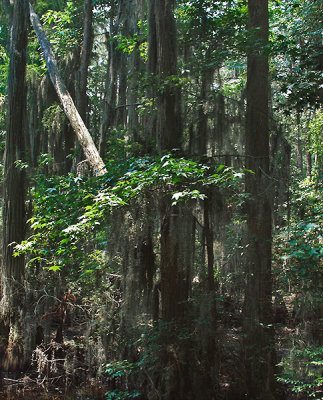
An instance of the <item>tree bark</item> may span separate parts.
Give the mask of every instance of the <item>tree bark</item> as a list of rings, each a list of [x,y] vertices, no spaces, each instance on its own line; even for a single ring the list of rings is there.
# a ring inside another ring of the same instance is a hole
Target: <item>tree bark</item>
[[[93,19],[92,12],[93,11],[92,0],[84,0],[83,11],[83,39],[80,54],[80,64],[77,73],[77,82],[75,88],[75,99],[76,107],[83,121],[88,125],[89,123],[87,116],[88,102],[87,90],[88,76],[88,70],[92,52],[93,42],[93,30],[92,23]],[[83,158],[83,154],[80,145],[79,141],[76,141],[75,147],[76,149],[76,155],[75,164],[78,165]],[[71,142],[70,132],[68,125],[65,129],[66,142],[74,148],[73,144]],[[67,146],[66,151],[70,150]],[[68,166],[68,163],[64,164]]]
[[[116,34],[119,23],[119,19],[117,19],[116,23],[113,22],[115,11],[114,5],[113,4],[110,13],[110,35],[107,34],[108,60],[108,72],[106,80],[106,90],[103,108],[102,124],[100,130],[100,137],[99,148],[100,156],[104,159],[106,151],[107,135],[114,122],[116,114],[116,101],[117,95],[118,77],[117,73],[120,61],[120,54],[116,48],[117,46],[116,40],[109,40]]]
[[[30,19],[42,48],[50,77],[62,105],[65,113],[69,120],[76,134],[80,144],[89,163],[97,175],[101,175],[106,173],[106,169],[92,138],[75,106],[73,101],[61,77],[57,68],[56,63],[52,49],[38,18],[31,5],[30,6]]]
[[[252,198],[247,202],[247,217],[248,243],[246,255],[247,259],[247,270],[244,315],[244,339],[246,374],[248,397],[254,400],[273,400],[278,398],[277,387],[275,382],[274,373],[275,358],[272,307],[271,301],[272,293],[271,260],[272,220],[269,166],[269,132],[268,109],[268,58],[266,54],[266,46],[268,42],[268,0],[248,0],[249,26],[257,44],[250,45],[247,64],[247,102],[246,125],[246,150],[247,168],[255,172],[247,175],[246,190]]]
[[[141,64],[139,44],[136,44],[136,46],[129,58],[129,65],[128,69],[129,77],[129,85],[127,93],[127,104],[129,104],[128,111],[128,122],[127,126],[131,139],[135,142],[140,143],[142,146],[138,152],[144,154],[144,149],[146,136],[146,132],[140,128],[137,107],[136,105],[138,101],[138,81]],[[128,17],[129,33],[131,36],[139,33],[138,25],[138,21],[141,20],[144,14],[144,2],[136,0],[136,1],[129,2]],[[136,9],[136,13],[132,11]]]
[[[0,349],[0,361],[3,369],[15,371],[23,369],[24,363],[24,343],[23,320],[25,291],[24,290],[24,277],[25,263],[23,255],[17,257],[13,256],[14,245],[24,240],[26,215],[25,210],[25,172],[17,165],[17,161],[23,161],[25,148],[24,143],[26,124],[26,58],[28,23],[28,0],[22,0],[14,3],[11,32],[9,77],[8,78],[8,103],[6,143],[4,167],[4,196],[3,219],[3,262],[2,273],[0,334],[1,338]]]
[[[207,97],[208,90],[211,82],[213,70],[207,70],[202,72],[200,95],[199,100],[198,113],[197,136],[198,156],[207,156],[208,138],[208,117],[205,109],[205,105]]]
[[[298,112],[296,121],[297,125],[297,132],[296,151],[296,165],[299,169],[302,177],[303,175],[303,155],[301,143],[301,133],[300,116]]]
[[[169,151],[181,148],[182,131],[182,127],[180,103],[180,92],[173,79],[177,74],[177,36],[176,25],[174,17],[174,0],[162,0],[158,1],[154,1],[154,18],[156,26],[157,62],[157,71],[159,84],[157,89],[158,93],[157,100],[158,111],[157,122],[157,142],[159,151]]]
[[[84,8],[83,15],[84,13],[83,34],[83,41],[80,58],[80,65],[78,73],[78,84],[76,88],[76,106],[83,121],[86,121],[86,116],[88,101],[87,93],[86,92],[87,88],[88,76],[88,69],[91,57],[92,51],[93,40],[92,15],[92,0],[84,0]]]
[[[126,119],[127,112],[126,107],[122,107],[127,103],[126,97],[127,91],[127,80],[128,58],[126,54],[120,54],[119,57],[118,80],[119,82],[117,99],[118,97],[118,105],[116,115],[116,126],[118,129],[122,129],[126,128]]]
[[[188,322],[188,300],[191,284],[192,254],[193,218],[190,206],[186,204],[170,205],[170,198],[164,198],[161,202],[160,210],[161,216],[161,233],[160,237],[161,251],[160,271],[161,281],[161,314],[163,322],[170,327],[162,335],[163,350],[160,355],[160,362],[170,373],[171,379],[167,382],[162,378],[160,384],[165,398],[181,400],[193,398],[193,392],[192,380],[193,373],[188,360],[192,361],[190,340],[177,344],[180,350],[176,353],[171,350],[174,346],[174,332],[182,332]],[[176,25],[173,11],[175,0],[151,0],[149,20],[149,54],[151,58],[149,67],[158,84],[156,89],[157,105],[157,133],[156,137],[157,149],[160,152],[181,148],[182,125],[180,107],[180,92],[176,86],[177,62]]]
[[[179,98],[176,90],[171,82],[166,83],[167,78],[176,74],[177,68],[176,29],[173,11],[174,0],[151,0],[150,9],[150,24],[149,31],[151,36],[149,47],[150,57],[149,68],[158,74],[158,78],[165,87],[157,89],[158,93],[157,98],[158,105],[157,124],[157,146],[159,151],[170,151],[174,148],[179,148],[181,144],[181,115],[179,111]],[[182,250],[185,246],[185,242],[190,231],[188,222],[186,233],[182,228],[192,217],[181,205],[174,207],[169,207],[169,199],[164,199],[161,205],[162,226],[161,231],[161,283],[162,317],[166,322],[181,317],[185,301],[188,297],[190,283],[187,277],[187,271],[190,262],[184,262],[185,258],[190,259],[190,248],[185,255]]]
[[[197,388],[192,385],[195,368],[189,365],[193,358],[192,353],[192,344],[191,340],[176,341],[175,337],[187,329],[189,322],[189,307],[188,300],[191,283],[191,271],[193,263],[192,256],[193,219],[190,206],[181,204],[171,207],[166,205],[166,209],[162,209],[161,242],[161,259],[160,263],[161,289],[161,316],[168,329],[163,331],[161,338],[163,349],[160,354],[160,362],[170,373],[171,378],[168,382],[163,381],[161,389],[168,400],[185,400],[189,398],[200,398],[196,396],[202,388]],[[178,347],[177,352],[172,351],[172,347]]]
[[[312,174],[312,158],[311,151],[307,150],[306,155],[306,174],[308,178],[311,178]],[[308,148],[309,150],[311,145],[310,138],[310,137],[307,137],[306,142]]]
[[[193,234],[192,229],[192,215],[189,209],[182,204],[167,210],[163,210],[164,217],[162,222],[161,231],[161,289],[162,311],[162,317],[164,321],[179,321],[184,318],[190,286],[190,271],[192,266],[191,239]]]
[[[150,0],[148,6],[148,49],[147,72],[147,96],[152,103],[149,110],[149,116],[144,117],[145,142],[144,147],[144,152],[151,153],[156,152],[156,148],[155,144],[156,140],[157,113],[155,109],[156,107],[156,101],[157,97],[155,85],[150,83],[155,81],[157,73],[157,38],[156,27],[155,8],[155,4],[156,0]]]

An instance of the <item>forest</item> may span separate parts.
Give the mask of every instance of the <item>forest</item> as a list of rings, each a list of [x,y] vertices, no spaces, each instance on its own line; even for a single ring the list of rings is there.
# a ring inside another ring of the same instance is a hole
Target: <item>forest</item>
[[[323,398],[323,209],[322,198],[323,180],[323,0],[2,0],[0,7],[0,162],[1,176],[0,383],[0,400],[55,400],[298,400]]]

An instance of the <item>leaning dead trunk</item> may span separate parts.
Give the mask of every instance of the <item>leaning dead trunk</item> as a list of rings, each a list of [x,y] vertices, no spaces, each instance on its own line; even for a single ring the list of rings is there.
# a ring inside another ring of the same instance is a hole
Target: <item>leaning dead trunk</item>
[[[64,111],[70,122],[76,134],[80,144],[89,163],[93,169],[99,176],[106,172],[106,169],[102,159],[99,154],[91,136],[74,104],[74,103],[61,77],[57,68],[55,58],[49,42],[41,25],[39,18],[30,4],[30,18],[43,52],[50,77],[63,107]]]

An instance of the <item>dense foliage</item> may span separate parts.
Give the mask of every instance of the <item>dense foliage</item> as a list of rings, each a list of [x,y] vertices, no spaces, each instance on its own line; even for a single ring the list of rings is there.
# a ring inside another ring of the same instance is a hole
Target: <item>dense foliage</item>
[[[100,0],[70,1],[42,0],[35,7],[55,53],[60,71],[106,165],[107,173],[98,177],[91,171],[50,81],[43,55],[34,32],[29,30],[27,77],[27,108],[24,156],[15,161],[15,167],[26,174],[26,236],[21,243],[14,242],[14,257],[25,257],[25,287],[24,324],[26,331],[25,354],[32,366],[30,376],[50,390],[72,383],[77,388],[80,398],[125,399],[241,399],[248,393],[243,326],[246,310],[247,250],[247,203],[256,199],[246,192],[246,180],[256,172],[246,168],[245,133],[247,57],[263,51],[270,59],[269,81],[270,169],[267,189],[273,210],[272,220],[273,314],[268,328],[276,331],[277,368],[276,379],[284,399],[322,398],[322,329],[323,325],[322,224],[323,111],[322,42],[323,0],[269,1],[269,42],[264,48],[257,31],[248,27],[248,1],[242,0],[226,1],[177,1],[165,11],[166,24],[159,5],[174,2]],[[8,73],[10,69],[10,2],[4,1],[0,14],[0,141],[7,136]],[[167,119],[177,122],[180,148],[163,148],[161,137],[167,136]],[[7,330],[0,323],[0,352],[9,344]],[[171,54],[162,37],[173,32],[173,25],[177,28],[171,44],[175,49]],[[80,384],[94,378],[93,393]]]

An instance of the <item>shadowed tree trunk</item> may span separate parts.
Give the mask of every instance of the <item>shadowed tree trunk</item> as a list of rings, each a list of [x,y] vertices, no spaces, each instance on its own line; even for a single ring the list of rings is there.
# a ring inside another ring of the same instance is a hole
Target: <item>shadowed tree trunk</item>
[[[114,3],[112,5],[110,15],[110,34],[107,34],[106,41],[107,39],[108,57],[108,71],[106,81],[106,90],[103,108],[102,123],[100,130],[100,139],[99,146],[100,156],[104,159],[106,151],[107,137],[109,129],[112,127],[116,116],[116,104],[118,81],[118,69],[120,62],[120,54],[116,47],[118,46],[114,36],[117,32],[120,21],[120,17],[121,13],[119,11],[117,20],[114,24],[113,20],[116,12]]]
[[[188,297],[190,285],[191,253],[191,238],[193,234],[192,229],[192,215],[189,209],[181,205],[163,211],[164,216],[161,229],[161,288],[162,310],[162,317],[164,321],[180,320],[185,317],[186,304]]]
[[[189,360],[192,360],[190,341],[184,341],[180,344],[174,343],[174,339],[185,327],[188,322],[188,299],[191,285],[193,220],[190,206],[185,204],[171,205],[170,198],[163,198],[160,205],[161,221],[160,249],[161,253],[160,269],[161,285],[161,315],[163,323],[172,328],[165,332],[162,339],[163,347],[160,357],[161,364],[169,370],[170,380],[161,380],[161,389],[168,400],[181,400],[192,398],[193,394],[192,379],[193,370],[189,366]],[[176,86],[177,64],[177,46],[176,27],[174,15],[174,0],[152,0],[150,5],[149,28],[150,37],[149,42],[149,70],[157,79],[158,85],[156,89],[157,105],[157,126],[156,133],[157,148],[158,152],[169,151],[175,148],[181,149],[182,125],[180,107],[180,92]],[[172,349],[178,345],[178,350]]]
[[[202,156],[206,156],[207,152],[208,144],[208,117],[206,109],[208,91],[209,91],[213,78],[214,67],[203,67],[201,73],[201,78],[199,99],[198,114],[197,133],[196,137],[197,143],[197,155]],[[207,31],[207,23],[206,10],[201,3],[199,7],[199,12],[201,16],[200,37],[201,43],[206,39]],[[212,52],[212,48],[209,48],[206,53],[205,57],[208,58]]]
[[[272,220],[269,166],[269,134],[268,111],[268,59],[265,48],[268,43],[268,0],[248,0],[249,24],[253,37],[253,42],[249,49],[247,69],[247,103],[246,126],[246,150],[247,168],[255,172],[247,175],[246,182],[246,192],[252,196],[247,203],[247,227],[248,231],[247,262],[247,271],[244,316],[244,334],[245,358],[248,398],[255,400],[273,400],[278,398],[277,388],[274,376],[275,357],[272,309],[271,299],[272,295],[271,270],[271,241],[272,235],[271,228]]]
[[[206,156],[207,152],[208,138],[208,118],[207,113],[205,109],[205,105],[207,97],[208,90],[211,83],[212,76],[213,72],[212,70],[206,70],[208,71],[203,71],[201,81],[201,85],[198,112],[197,137],[198,156]]]
[[[139,44],[136,44],[136,46],[129,58],[129,85],[127,93],[127,103],[129,104],[128,111],[128,128],[130,136],[134,141],[140,143],[144,149],[145,141],[145,134],[143,133],[143,129],[140,129],[137,109],[136,104],[138,100],[138,80],[141,63]],[[144,12],[144,2],[141,0],[134,0],[129,3],[128,15],[129,23],[128,21],[130,35],[135,35],[139,33],[138,22],[143,16]],[[132,11],[136,9],[136,13]]]
[[[88,125],[87,115],[88,101],[87,91],[88,75],[88,69],[91,58],[93,42],[92,11],[93,7],[92,4],[92,0],[84,0],[83,13],[83,39],[80,57],[80,65],[77,74],[76,94],[75,99],[77,109],[83,121]],[[67,145],[73,147],[73,143],[69,134],[69,127],[67,126],[65,134]],[[77,140],[76,146],[77,152],[77,162],[80,162],[82,158],[80,144]],[[67,154],[69,154],[69,148],[67,148]]]
[[[306,153],[306,174],[308,178],[311,178],[312,172],[312,158],[311,151],[308,150]],[[309,150],[311,147],[310,137],[309,136],[306,140],[306,143]]]
[[[188,217],[181,206],[169,208],[168,201],[164,199],[162,206],[161,249],[161,282],[162,316],[165,321],[169,321],[181,315],[183,303],[188,298],[188,284],[181,249],[185,234],[179,225]],[[157,72],[159,79],[165,81],[170,77],[176,75],[177,65],[176,28],[173,11],[174,1],[166,0],[158,1],[152,0],[150,7],[150,24],[149,31],[152,36],[150,43],[150,52],[151,60],[149,60],[150,69]],[[179,97],[176,89],[169,82],[164,89],[158,89],[157,100],[158,104],[157,125],[157,145],[160,151],[170,151],[174,148],[179,148],[181,139],[181,116],[179,112]]]
[[[300,116],[298,112],[296,121],[297,125],[297,133],[296,152],[296,165],[299,169],[302,177],[303,175],[303,155],[301,143],[301,133]]]
[[[78,83],[76,89],[76,105],[82,119],[86,122],[86,116],[88,101],[86,90],[87,90],[88,74],[88,69],[91,57],[93,40],[92,17],[92,0],[84,0],[84,7],[83,40],[80,58],[80,65],[78,73]]]
[[[23,161],[25,148],[24,143],[26,124],[26,55],[29,15],[28,0],[21,0],[14,3],[11,32],[9,77],[8,78],[8,102],[6,143],[4,167],[4,196],[3,219],[3,262],[2,271],[0,335],[1,339],[0,348],[1,365],[4,370],[18,371],[24,367],[24,343],[23,320],[25,295],[24,284],[24,274],[25,264],[23,255],[17,257],[13,256],[14,245],[21,242],[24,238],[25,230],[25,172],[16,164],[19,160]]]
[[[159,151],[170,151],[175,148],[180,149],[182,136],[182,126],[180,104],[180,93],[174,81],[177,75],[177,35],[176,26],[173,9],[175,4],[174,0],[162,0],[158,1],[154,1],[155,22],[156,26],[155,30],[156,34],[157,56],[157,71],[159,83],[157,101],[158,110],[157,123],[157,143]]]

